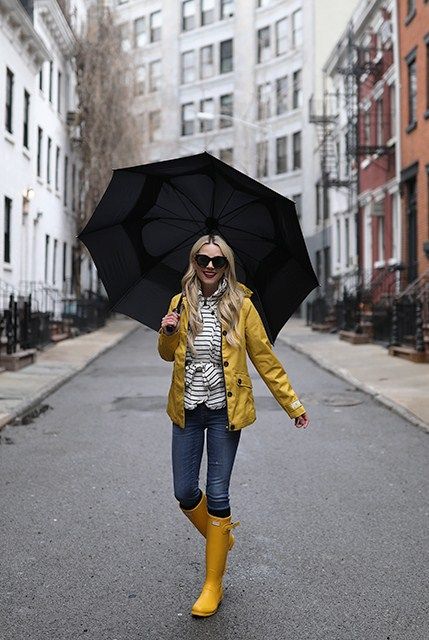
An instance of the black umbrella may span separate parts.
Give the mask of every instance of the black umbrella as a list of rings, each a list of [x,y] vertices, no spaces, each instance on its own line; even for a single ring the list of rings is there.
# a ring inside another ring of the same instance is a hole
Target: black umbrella
[[[110,183],[89,221],[77,237],[87,246],[106,290],[113,310],[127,315],[158,331],[172,296],[181,291],[181,279],[188,265],[190,248],[199,237],[212,232],[221,236],[235,253],[237,279],[245,284],[254,292],[252,299],[260,314],[272,344],[287,320],[318,283],[309,258],[294,205],[292,201],[221,161],[207,152],[195,155],[114,170]]]

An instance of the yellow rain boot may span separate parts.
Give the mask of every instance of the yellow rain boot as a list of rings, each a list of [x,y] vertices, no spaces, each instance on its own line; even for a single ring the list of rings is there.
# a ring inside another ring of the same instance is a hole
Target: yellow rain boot
[[[231,524],[231,515],[225,518],[221,518],[208,514],[208,518],[206,538],[206,576],[202,591],[199,597],[192,607],[192,615],[199,617],[206,617],[214,614],[217,610],[223,598],[223,592],[222,581],[226,566],[226,562],[229,546],[229,535],[232,529],[239,525],[239,522]]]
[[[204,492],[202,492],[202,496],[200,501],[194,508],[190,509],[185,509],[180,507],[182,511],[186,516],[205,538],[206,536],[207,520],[208,516],[207,505],[207,500],[206,496]],[[234,533],[233,535],[232,530],[229,534],[229,551],[233,548],[235,540]]]

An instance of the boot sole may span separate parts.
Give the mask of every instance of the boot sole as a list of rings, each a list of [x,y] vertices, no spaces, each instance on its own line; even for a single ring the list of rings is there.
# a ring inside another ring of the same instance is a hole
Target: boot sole
[[[208,613],[194,613],[193,611],[191,612],[193,617],[197,618],[202,617],[209,617],[215,614],[219,609],[222,603],[222,600],[221,600],[218,605],[217,609],[212,612]]]

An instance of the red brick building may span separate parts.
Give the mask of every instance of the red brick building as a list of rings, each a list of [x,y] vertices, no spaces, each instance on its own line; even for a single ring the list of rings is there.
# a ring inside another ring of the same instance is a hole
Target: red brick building
[[[429,109],[429,0],[398,0],[398,20],[401,96],[401,122],[400,126],[401,142],[402,259],[408,268],[408,281],[411,282],[429,268]]]

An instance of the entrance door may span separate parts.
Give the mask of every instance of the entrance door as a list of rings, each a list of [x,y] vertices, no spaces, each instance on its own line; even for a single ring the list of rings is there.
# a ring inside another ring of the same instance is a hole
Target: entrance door
[[[409,283],[416,279],[417,275],[417,205],[416,182],[416,178],[414,177],[407,181],[407,207],[408,229],[408,281]]]

